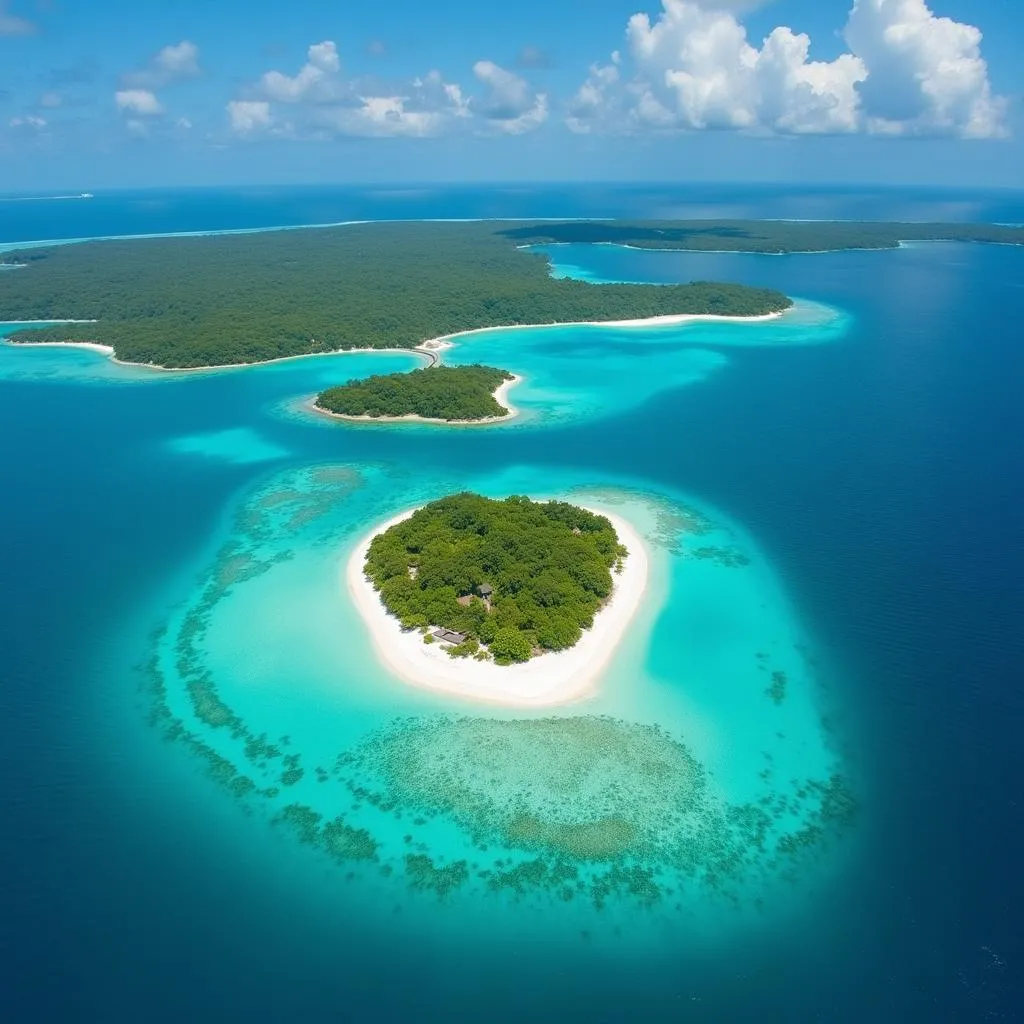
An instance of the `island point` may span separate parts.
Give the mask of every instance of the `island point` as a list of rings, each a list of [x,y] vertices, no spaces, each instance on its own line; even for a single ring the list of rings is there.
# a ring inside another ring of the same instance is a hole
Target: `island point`
[[[398,515],[363,539],[347,563],[346,580],[351,597],[367,625],[379,657],[406,683],[467,698],[512,706],[550,706],[571,702],[590,695],[642,602],[649,570],[646,552],[637,532],[622,518],[560,501],[534,501],[521,495],[498,500],[462,492]]]

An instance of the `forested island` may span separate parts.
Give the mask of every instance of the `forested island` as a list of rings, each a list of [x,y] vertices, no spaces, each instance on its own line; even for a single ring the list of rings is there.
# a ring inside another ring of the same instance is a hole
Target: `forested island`
[[[503,235],[519,244],[567,243],[628,245],[636,248],[750,252],[778,254],[784,253],[896,248],[904,241],[946,241],[1024,244],[1024,228],[1000,225],[937,223],[771,221],[752,220],[696,221],[579,221],[514,226],[500,229]]]
[[[564,650],[576,644],[614,588],[612,573],[628,555],[609,519],[564,502],[535,502],[517,495],[498,501],[467,492],[434,501],[373,538],[368,549],[364,571],[388,610],[405,629],[423,628],[426,641],[447,643],[452,657],[474,657],[504,665],[525,661],[542,652]]]
[[[348,382],[321,392],[313,402],[317,408],[335,415],[363,418],[398,418],[412,416],[432,420],[455,421],[477,421],[506,417],[510,411],[495,398],[495,392],[507,382],[515,380],[515,375],[505,370],[475,364],[464,366],[436,366],[405,372],[373,376]]]
[[[760,315],[787,309],[792,302],[780,292],[734,284],[697,283],[676,285],[598,284],[552,278],[546,255],[521,251],[507,233],[514,225],[498,223],[378,223],[245,234],[93,241],[7,253],[5,259],[24,266],[0,275],[0,316],[9,320],[90,320],[96,323],[65,324],[16,332],[11,340],[27,342],[94,342],[110,345],[120,360],[172,368],[237,364],[356,348],[412,348],[430,339],[472,329],[506,325],[635,319],[672,314]]]

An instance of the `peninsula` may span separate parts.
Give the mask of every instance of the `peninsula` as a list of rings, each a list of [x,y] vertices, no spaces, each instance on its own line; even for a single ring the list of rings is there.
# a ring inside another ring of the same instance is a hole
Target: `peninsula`
[[[902,242],[923,241],[978,242],[1024,245],[1024,227],[1006,225],[930,223],[726,220],[722,221],[695,220],[691,221],[591,221],[551,222],[502,228],[501,235],[522,245],[547,244],[616,244],[634,248],[695,251],[746,252],[772,254],[839,251],[854,249],[890,249],[899,247]]]
[[[320,411],[346,419],[382,421],[413,419],[435,422],[484,423],[511,418],[512,411],[505,403],[507,389],[519,378],[506,370],[476,364],[464,366],[434,366],[409,372],[380,375],[354,380],[321,392],[313,404]]]
[[[392,519],[363,540],[347,563],[347,589],[366,623],[382,660],[408,683],[477,699],[524,706],[559,704],[588,694],[616,648],[642,601],[647,575],[647,557],[640,539],[630,525],[619,518],[559,501],[537,502],[518,495],[500,501],[466,493],[446,497]]]
[[[358,223],[341,227],[271,231],[263,233],[93,241],[7,253],[5,257],[24,266],[0,275],[0,315],[6,320],[91,320],[95,323],[64,323],[12,332],[12,342],[90,342],[110,346],[119,360],[167,368],[190,368],[252,363],[287,357],[364,348],[414,349],[433,339],[490,327],[577,322],[613,322],[685,314],[749,317],[783,311],[793,303],[781,292],[735,284],[597,284],[552,278],[546,255],[522,251],[506,233],[511,223]]]

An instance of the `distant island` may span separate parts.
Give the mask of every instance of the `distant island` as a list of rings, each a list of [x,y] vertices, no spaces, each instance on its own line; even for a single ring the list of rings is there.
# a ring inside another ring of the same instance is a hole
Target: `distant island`
[[[438,366],[353,380],[321,392],[314,401],[315,408],[337,416],[360,419],[392,419],[415,418],[434,421],[479,422],[509,417],[511,411],[499,401],[503,390],[518,378],[506,370],[475,364],[464,366]]]
[[[0,275],[0,316],[11,321],[95,320],[14,331],[13,342],[90,342],[110,346],[121,361],[171,368],[188,368],[252,363],[287,357],[362,348],[412,349],[429,340],[469,330],[509,325],[621,321],[680,314],[759,316],[786,310],[792,301],[779,291],[734,284],[695,283],[674,285],[598,284],[552,278],[547,256],[518,250],[509,223],[378,223],[245,234],[105,240],[22,250],[4,255],[22,268]]]
[[[545,652],[562,651],[575,646],[613,590],[613,570],[621,569],[628,554],[609,519],[563,501],[535,502],[519,495],[496,501],[466,492],[431,502],[372,538],[366,554],[364,574],[378,591],[385,608],[406,630],[423,629],[426,642],[445,644],[451,657],[472,657],[502,665],[526,661]]]
[[[768,253],[772,254],[896,248],[904,241],[944,241],[1024,244],[1024,228],[999,225],[935,223],[779,221],[746,220],[696,221],[578,221],[520,225],[499,229],[503,236],[520,244],[615,244],[637,248]]]

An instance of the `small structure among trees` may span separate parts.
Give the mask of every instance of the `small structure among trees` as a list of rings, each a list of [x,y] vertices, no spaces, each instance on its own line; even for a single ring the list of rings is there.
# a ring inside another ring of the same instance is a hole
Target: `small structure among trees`
[[[459,645],[465,642],[467,638],[465,634],[442,628],[434,631],[433,635],[439,641],[455,645]]]

